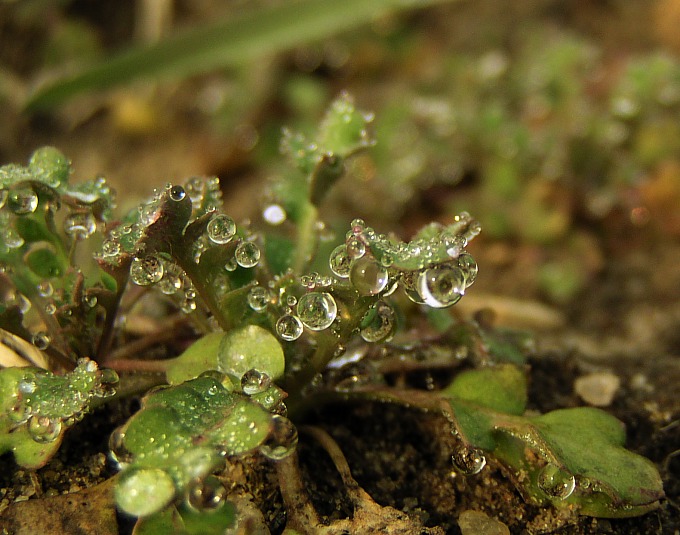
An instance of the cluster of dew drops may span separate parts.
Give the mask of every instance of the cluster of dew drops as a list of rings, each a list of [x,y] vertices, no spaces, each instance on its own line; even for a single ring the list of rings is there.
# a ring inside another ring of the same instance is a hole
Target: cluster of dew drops
[[[265,285],[256,284],[249,291],[247,302],[254,312],[279,312],[275,322],[276,333],[283,341],[294,341],[301,336],[305,327],[311,331],[322,331],[333,326],[337,331],[338,305],[332,293],[335,284],[350,285],[361,296],[378,297],[359,333],[368,343],[387,340],[394,331],[396,314],[389,303],[381,298],[391,295],[401,283],[408,297],[417,303],[437,308],[449,307],[457,302],[477,277],[477,265],[472,256],[464,251],[467,241],[478,232],[468,214],[461,214],[461,227],[469,225],[468,235],[442,235],[433,240],[420,239],[407,243],[395,243],[365,225],[364,220],[354,220],[343,244],[335,248],[329,256],[329,265],[332,275],[308,274],[298,278],[304,292],[300,297],[280,282],[286,277],[275,277]],[[129,251],[142,236],[144,228],[155,221],[163,194],[175,201],[182,201],[188,194],[195,208],[193,216],[212,213],[204,234],[194,243],[194,260],[197,264],[208,247],[237,243],[232,256],[222,268],[229,273],[239,268],[251,269],[257,266],[262,255],[255,236],[246,225],[237,235],[237,226],[233,219],[219,210],[220,191],[218,178],[205,180],[192,178],[183,186],[167,184],[165,191],[157,191],[152,201],[139,207],[139,222],[113,229],[102,249],[102,256],[112,260],[123,250]],[[180,306],[187,314],[196,309],[196,290],[182,269],[167,258],[135,249],[130,271],[130,279],[139,286],[156,286],[167,295],[181,295]],[[278,225],[286,215],[279,206],[273,205],[264,209],[264,220]],[[416,269],[405,270],[398,267],[406,259],[417,259]],[[441,260],[441,246],[446,248],[445,262]]]
[[[118,382],[118,377],[115,371],[107,369],[99,370],[96,362],[83,357],[78,362],[74,371],[64,376],[50,376],[47,372],[40,370],[33,374],[29,374],[19,382],[17,400],[9,413],[10,420],[17,426],[25,423],[29,435],[34,441],[43,444],[51,443],[58,439],[64,429],[73,425],[82,419],[89,402],[92,398],[108,398],[115,394],[115,386]],[[57,399],[49,393],[62,391],[69,390],[68,400],[59,394]]]

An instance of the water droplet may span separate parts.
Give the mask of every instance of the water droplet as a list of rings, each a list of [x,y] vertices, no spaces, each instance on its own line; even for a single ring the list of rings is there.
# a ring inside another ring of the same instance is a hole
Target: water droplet
[[[230,258],[226,263],[224,266],[224,269],[229,272],[232,272],[236,270],[238,266],[237,262],[236,262],[235,258]]]
[[[57,310],[57,306],[54,302],[50,302],[46,304],[44,309],[46,314],[51,315],[55,314]]]
[[[157,283],[162,279],[164,272],[164,267],[162,261],[153,255],[140,258],[135,256],[130,268],[130,277],[133,282],[141,286],[145,286]]]
[[[346,250],[351,259],[358,259],[364,256],[366,252],[366,247],[363,241],[356,237],[352,236],[347,240],[346,245]]]
[[[123,468],[132,461],[132,453],[125,447],[125,434],[121,426],[113,431],[109,438],[109,444],[108,442],[110,456],[113,461],[117,464],[119,469]]]
[[[75,240],[83,240],[89,238],[97,229],[97,222],[91,212],[71,212],[64,220],[64,231],[66,235]]]
[[[46,350],[49,346],[51,340],[49,336],[46,332],[37,332],[32,337],[32,343],[37,349],[41,350]]]
[[[27,421],[31,415],[32,411],[31,407],[25,403],[21,402],[18,402],[11,408],[8,414],[10,420],[16,424],[20,424]]]
[[[104,242],[102,246],[102,255],[106,257],[110,257],[118,255],[120,252],[120,244],[117,240],[113,239],[109,239]]]
[[[293,307],[297,305],[297,297],[294,295],[287,295],[286,298],[286,303],[289,307]]]
[[[139,219],[141,224],[145,226],[149,226],[156,222],[156,221],[160,215],[160,203],[158,200],[154,200],[139,207]]]
[[[335,300],[329,293],[323,292],[310,292],[301,297],[298,302],[297,309],[297,313],[302,323],[310,329],[315,331],[319,331],[325,329],[330,326],[337,316],[337,306]]]
[[[277,321],[276,326],[276,330],[279,337],[286,341],[293,341],[300,337],[303,331],[303,326],[299,318],[291,314],[287,314],[280,317]]]
[[[486,466],[486,459],[481,450],[474,448],[461,445],[453,452],[452,461],[455,468],[461,473],[468,476],[478,474]]]
[[[268,305],[271,301],[271,294],[268,289],[261,286],[254,286],[249,292],[247,299],[248,304],[254,311],[259,312],[265,310]]]
[[[18,390],[23,394],[31,394],[35,392],[36,388],[36,382],[31,379],[27,380],[23,380],[19,382],[18,386]]]
[[[477,277],[478,271],[478,266],[474,258],[468,253],[463,252],[459,255],[457,260],[458,262],[458,266],[461,270],[465,278],[465,286],[468,287],[474,283]]]
[[[158,283],[158,286],[162,293],[167,295],[171,295],[182,289],[183,285],[181,270],[174,264],[169,263],[165,265],[164,271],[164,275]]]
[[[227,495],[227,491],[223,484],[214,476],[210,475],[203,479],[198,479],[191,482],[187,490],[186,501],[187,505],[199,512],[208,511],[215,511],[219,509],[224,505]]]
[[[566,499],[573,493],[576,484],[574,475],[568,471],[552,463],[549,463],[542,468],[538,475],[537,482],[538,487],[551,498]]]
[[[361,295],[375,295],[383,291],[389,282],[389,278],[387,270],[380,265],[375,259],[369,256],[365,256],[357,260],[353,261],[349,276],[350,282]]]
[[[18,248],[24,245],[25,241],[14,229],[10,227],[6,227],[2,240],[4,242],[4,246],[10,249]]]
[[[384,301],[379,301],[372,309],[368,311],[361,323],[362,326],[360,332],[361,338],[368,342],[381,342],[387,340],[394,333],[396,322],[394,309]]]
[[[277,204],[272,204],[263,209],[263,218],[268,224],[276,226],[281,224],[287,219],[287,215],[283,207]]]
[[[206,231],[211,241],[217,244],[225,244],[231,241],[235,235],[237,230],[236,225],[232,218],[224,214],[217,214],[211,218],[211,219],[207,225]]]
[[[267,374],[256,369],[252,369],[245,372],[241,378],[241,386],[243,393],[250,396],[263,392],[271,386],[271,379]]]
[[[178,185],[175,185],[170,187],[168,194],[170,199],[176,202],[182,201],[186,197],[186,193],[183,187]]]
[[[260,446],[259,450],[263,455],[272,460],[280,460],[286,458],[294,451],[298,441],[298,435],[297,430],[291,421],[287,418],[276,414],[272,416],[272,428],[269,435],[264,443]]]
[[[452,305],[459,301],[465,290],[465,278],[462,271],[457,267],[440,266],[427,269],[418,276],[416,290],[424,303],[429,306],[435,308],[444,308]]]
[[[351,258],[348,253],[346,245],[340,245],[332,251],[329,257],[329,262],[330,268],[335,275],[341,278],[345,278],[349,277],[351,262]]]
[[[204,181],[197,177],[191,177],[185,184],[185,193],[188,194],[193,204],[199,204],[203,199],[205,187]]]
[[[33,213],[37,209],[39,200],[37,194],[30,188],[20,188],[22,189],[10,190],[6,203],[10,210],[17,215],[23,215]]]
[[[32,415],[28,422],[28,431],[35,442],[42,443],[50,443],[57,439],[62,429],[62,424],[60,419],[56,418],[51,418],[44,416]]]
[[[238,265],[244,268],[251,268],[257,265],[261,255],[259,247],[255,243],[244,241],[239,244],[235,250],[234,257]]]
[[[48,281],[41,281],[37,286],[37,290],[39,295],[46,298],[52,296],[54,291],[52,284]]]

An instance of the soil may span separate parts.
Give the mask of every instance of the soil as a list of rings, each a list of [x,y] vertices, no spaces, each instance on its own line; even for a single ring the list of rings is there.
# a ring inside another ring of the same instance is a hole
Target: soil
[[[339,443],[357,482],[379,505],[403,511],[424,529],[438,527],[448,534],[461,534],[458,520],[464,511],[481,511],[505,524],[513,534],[680,534],[680,231],[667,223],[674,208],[644,223],[632,221],[628,212],[615,211],[596,221],[586,218],[575,221],[573,233],[589,237],[588,277],[580,291],[563,302],[550,301],[536,282],[537,265],[546,257],[541,247],[516,241],[494,241],[483,236],[470,247],[481,268],[478,281],[459,307],[466,317],[491,302],[498,304],[497,324],[531,330],[537,347],[530,359],[530,408],[541,412],[587,404],[575,391],[576,378],[602,370],[618,377],[620,385],[606,409],[626,424],[628,448],[653,460],[662,475],[666,496],[659,509],[636,519],[601,519],[565,516],[554,510],[527,505],[493,461],[478,476],[463,478],[452,469],[446,424],[440,418],[390,405],[329,406],[309,416],[305,423],[322,427]],[[79,177],[104,173],[124,197],[138,198],[167,181],[198,174],[216,174],[224,179],[226,210],[237,219],[253,215],[265,177],[259,175],[254,153],[244,145],[241,134],[221,131],[196,105],[192,93],[215,82],[210,76],[142,91],[153,97],[136,99],[136,90],[122,89],[103,96],[90,95],[53,112],[30,116],[21,115],[17,99],[9,97],[0,131],[1,162],[24,162],[32,150],[44,144],[56,145],[72,158]],[[449,38],[462,49],[474,48],[481,35],[503,43],[513,25],[528,20],[565,27],[592,38],[612,57],[659,48],[678,54],[677,32],[667,19],[680,16],[680,2],[577,1],[553,2],[526,1],[509,8],[505,2],[487,0],[433,9],[407,17],[404,23],[437,39]],[[35,474],[18,468],[10,455],[0,456],[0,533],[37,533],[22,522],[29,513],[24,504],[97,488],[102,491],[82,503],[111,495],[108,487],[96,487],[116,474],[106,456],[109,433],[136,408],[134,399],[93,413],[68,433],[58,455]],[[0,66],[12,75],[1,80],[19,95],[45,65],[34,49],[60,21],[75,19],[87,22],[106,50],[129,42],[133,2],[101,1],[103,11],[93,11],[87,2],[66,2],[68,9],[49,8],[49,17],[20,17],[20,11],[9,3],[0,4]],[[354,507],[328,454],[302,432],[299,447],[300,470],[319,515],[327,522],[351,516]],[[407,78],[414,65],[376,66],[384,58],[369,39],[359,61],[338,72],[321,65],[315,73],[330,95],[346,87],[370,108],[390,82],[391,68],[398,78]],[[286,122],[294,110],[285,109],[276,76],[299,75],[301,50],[276,60],[276,68],[263,68],[265,88],[242,121],[257,128],[273,128],[263,117],[274,116],[274,124]],[[234,487],[248,489],[273,534],[282,532],[286,518],[273,467],[251,457],[243,462],[257,467],[262,479],[247,482],[238,464],[230,468]],[[455,195],[455,188],[437,186],[420,192],[392,223],[406,230],[442,215],[442,197]],[[177,18],[186,24],[207,19],[221,11],[220,2],[177,2]],[[84,507],[67,510],[72,523],[62,522],[54,534],[105,533],[84,523],[91,510]],[[108,533],[129,533],[133,523],[108,507]],[[129,120],[125,106],[140,104],[150,121]],[[378,34],[391,24],[389,20],[376,23]],[[506,20],[501,32],[496,19],[500,11]],[[559,261],[572,253],[551,252]]]

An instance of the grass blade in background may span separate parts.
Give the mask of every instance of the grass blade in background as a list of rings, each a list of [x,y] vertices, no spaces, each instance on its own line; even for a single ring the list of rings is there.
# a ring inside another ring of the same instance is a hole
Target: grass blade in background
[[[50,108],[81,93],[115,86],[143,76],[172,78],[176,79],[223,67],[244,64],[261,56],[332,35],[368,22],[387,12],[439,3],[443,0],[299,0],[245,13],[210,25],[201,26],[172,37],[152,46],[131,48],[116,55],[81,72],[64,77],[41,87],[28,97],[25,107],[25,111]]]

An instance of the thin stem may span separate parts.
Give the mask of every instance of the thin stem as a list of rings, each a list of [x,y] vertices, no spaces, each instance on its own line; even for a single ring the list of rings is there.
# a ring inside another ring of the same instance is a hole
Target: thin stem
[[[316,227],[318,219],[318,208],[309,201],[302,210],[301,218],[297,226],[297,231],[295,256],[293,264],[293,269],[295,273],[301,274],[305,272],[317,246],[318,234]]]
[[[288,457],[277,462],[276,466],[281,493],[286,509],[288,515],[287,528],[295,529],[301,533],[315,533],[316,529],[319,525],[319,518],[309,497],[303,484],[297,459],[297,453],[294,453]]]

